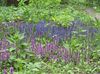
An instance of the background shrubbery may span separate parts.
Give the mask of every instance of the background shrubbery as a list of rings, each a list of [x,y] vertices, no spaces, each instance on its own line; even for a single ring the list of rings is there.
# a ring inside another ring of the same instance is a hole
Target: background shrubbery
[[[46,1],[42,0],[38,1],[32,0],[32,1],[30,0],[29,5],[23,6],[23,2],[20,1],[19,4],[20,7],[19,8],[15,7],[11,7],[5,8],[7,7],[1,7],[0,10],[1,11],[0,16],[0,20],[1,22],[5,21],[18,20],[25,20],[25,21],[37,23],[38,22],[41,20],[53,21],[58,23],[59,24],[63,25],[64,26],[68,26],[71,21],[73,21],[78,18],[79,19],[85,22],[92,20],[93,18],[84,13],[85,12],[80,11],[80,12],[73,8],[74,7],[67,6],[67,8],[65,4],[65,6],[63,6],[59,3],[61,3],[61,0],[54,0],[56,1],[52,0],[54,1],[50,0]],[[9,12],[6,12],[7,11]]]

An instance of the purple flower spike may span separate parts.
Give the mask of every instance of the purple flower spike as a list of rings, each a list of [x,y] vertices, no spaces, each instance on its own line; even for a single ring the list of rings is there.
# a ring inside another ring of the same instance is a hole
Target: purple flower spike
[[[58,61],[58,57],[54,55],[53,57],[52,55],[52,58],[54,61]]]
[[[48,50],[52,49],[53,45],[52,47],[52,44],[48,43],[46,46],[47,51]]]
[[[42,55],[44,53],[43,50],[42,44],[39,44],[37,47],[37,53],[38,55]]]
[[[3,74],[7,74],[7,69],[5,68],[3,72]]]
[[[10,55],[8,52],[3,52],[2,54],[1,52],[0,59],[3,61],[8,60]]]
[[[31,40],[32,50],[36,49],[35,48],[35,40],[33,39]]]
[[[10,74],[14,74],[14,69],[11,65],[10,70]]]

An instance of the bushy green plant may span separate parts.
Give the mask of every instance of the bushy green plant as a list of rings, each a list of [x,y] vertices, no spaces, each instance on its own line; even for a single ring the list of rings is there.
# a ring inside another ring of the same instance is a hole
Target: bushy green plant
[[[5,4],[6,6],[6,0],[0,0],[0,5],[4,6]]]
[[[59,25],[61,25],[67,27],[71,21],[72,21],[77,18],[81,19],[82,21],[86,23],[90,21],[91,21],[92,18],[86,14],[82,12],[80,12],[71,7],[60,9],[58,8],[60,7],[54,7],[49,9],[49,8],[46,9],[42,8],[42,9],[34,7],[29,6],[26,6],[17,8],[12,7],[4,8],[6,7],[1,7],[0,20],[1,22],[5,21],[18,20],[24,20],[30,22],[34,22],[36,23],[42,20],[50,21],[54,21],[55,22]],[[9,12],[6,12],[7,11]]]
[[[44,8],[45,6],[45,8],[58,6],[60,4],[61,0],[37,0],[39,1],[35,0],[30,0],[29,3],[29,5],[37,8]]]
[[[8,40],[10,44],[9,48],[6,50],[10,53],[10,57],[9,60],[5,63],[8,64],[12,64],[16,70],[18,70],[16,69],[22,70],[23,67],[26,62],[28,62],[28,59],[27,61],[28,58],[25,58],[28,56],[29,57],[33,56],[32,53],[30,53],[28,48],[29,48],[27,43],[23,42],[24,36],[25,35],[18,33],[20,32],[17,32],[13,34],[9,36],[8,35]],[[33,57],[30,59],[33,60],[31,59],[35,57]]]

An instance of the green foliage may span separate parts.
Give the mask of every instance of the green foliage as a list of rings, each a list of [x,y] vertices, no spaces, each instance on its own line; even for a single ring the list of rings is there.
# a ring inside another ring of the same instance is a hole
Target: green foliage
[[[10,53],[10,57],[9,60],[7,62],[8,64],[12,64],[15,68],[16,69],[22,70],[22,69],[24,65],[24,63],[25,65],[27,61],[28,62],[28,60],[27,59],[29,58],[26,58],[26,56],[31,57],[32,57],[31,59],[32,61],[34,59],[33,54],[34,53],[29,52],[28,47],[29,49],[29,44],[28,44],[24,42],[23,43],[24,35],[19,33],[19,32],[14,33],[16,34],[10,35],[8,38],[9,43],[10,42],[11,47],[10,47],[6,50]],[[16,62],[16,63],[15,64],[15,62]]]
[[[81,5],[94,6],[99,6],[100,4],[99,0],[61,0],[61,3],[66,4],[76,5],[80,5],[81,7]]]
[[[100,55],[100,45],[99,47],[100,43],[100,35],[98,34],[97,33],[96,38],[93,42],[93,46],[96,47],[95,49],[91,54],[92,61],[96,62],[99,61]]]
[[[0,5],[4,6],[5,4],[6,6],[6,0],[0,0]]]
[[[62,0],[37,0],[39,1],[35,0],[30,0],[29,3],[30,1],[29,5],[33,7],[40,8],[44,8],[45,7],[46,8],[51,7],[55,7],[59,5],[61,1]]]
[[[1,7],[0,11],[1,10],[0,16],[0,20],[1,22],[5,21],[18,20],[22,20],[30,22],[34,22],[36,23],[40,21],[40,20],[53,21],[57,23],[59,25],[65,26],[65,27],[69,25],[69,23],[78,17],[80,19],[84,22],[86,23],[87,22],[91,20],[92,20],[92,18],[86,14],[80,11],[80,12],[71,7],[70,6],[62,9],[59,7],[54,7],[49,9],[49,8],[46,9],[42,8],[42,9],[34,7],[29,6],[26,6],[17,8],[11,7],[7,7],[9,8]],[[6,12],[7,11],[9,12]]]
[[[27,0],[16,0],[20,3],[17,5],[22,6],[26,5],[25,4],[25,1]]]
[[[85,62],[83,63],[79,63],[76,67],[73,63],[69,63],[65,64],[62,62],[62,64],[60,63],[55,63],[51,64],[53,63],[48,63],[48,64],[42,61],[42,62],[31,63],[33,62],[26,63],[26,65],[24,65],[24,69],[22,71],[14,72],[16,74],[23,74],[23,72],[26,74],[34,74],[32,73],[37,74],[46,74],[51,73],[49,74],[53,73],[51,74],[58,74],[56,73],[63,74],[67,74],[65,73],[70,74],[76,74],[77,73],[78,74],[83,73],[81,74],[87,73],[85,74],[96,73],[96,68],[92,68],[94,67],[90,65]]]
[[[69,0],[69,3],[74,4],[79,4],[77,5],[82,4],[83,4],[87,1],[85,0],[70,0],[72,1]]]
[[[100,1],[98,0],[87,0],[87,3],[92,6],[99,6],[100,5]]]

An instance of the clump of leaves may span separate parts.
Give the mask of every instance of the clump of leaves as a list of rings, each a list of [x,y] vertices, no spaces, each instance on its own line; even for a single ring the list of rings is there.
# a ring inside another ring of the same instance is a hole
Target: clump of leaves
[[[22,69],[24,65],[28,60],[27,56],[30,57],[34,55],[31,55],[33,54],[27,51],[29,51],[28,47],[29,49],[29,43],[28,45],[25,41],[24,43],[24,34],[20,34],[19,32],[14,33],[16,34],[10,35],[7,37],[9,44],[10,42],[10,46],[7,50],[9,53],[10,51],[10,57],[8,61],[8,63],[12,63],[10,64],[15,65],[13,66],[17,69],[23,70]],[[35,57],[33,57],[30,59],[33,60],[31,59]]]

